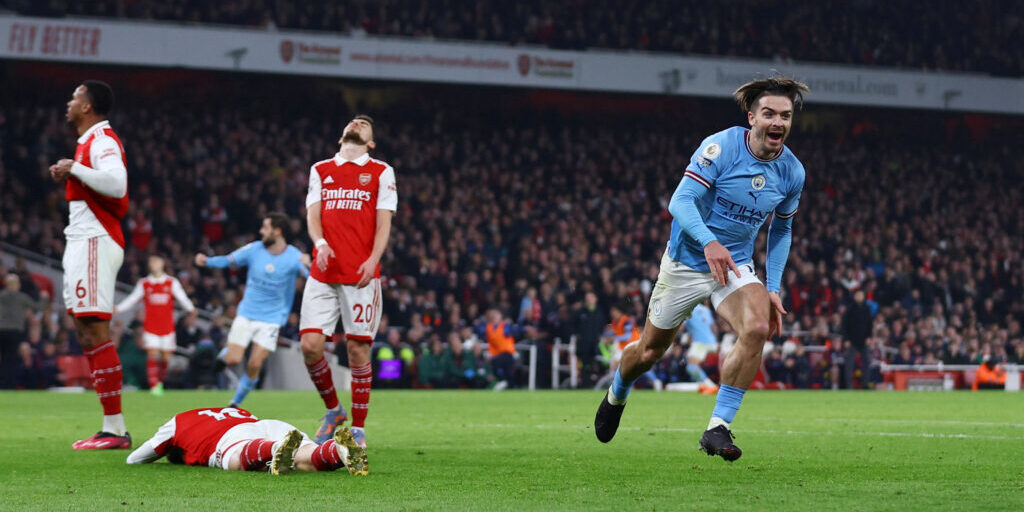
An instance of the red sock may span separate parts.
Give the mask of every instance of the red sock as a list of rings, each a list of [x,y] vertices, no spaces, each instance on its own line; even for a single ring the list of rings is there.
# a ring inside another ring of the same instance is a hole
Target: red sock
[[[121,414],[122,368],[114,342],[108,341],[84,351],[89,363],[92,374],[92,382],[104,411],[104,415],[112,415]]]
[[[159,359],[159,381],[162,382],[166,380],[168,361],[165,359]]]
[[[318,446],[313,452],[311,456],[311,462],[318,471],[334,471],[345,466],[341,458],[334,440],[331,439],[326,442]]]
[[[257,471],[266,469],[267,463],[273,459],[273,441],[268,439],[254,439],[243,445],[240,455],[240,464],[243,470],[248,471]]]
[[[150,388],[154,388],[161,381],[160,376],[160,363],[155,359],[147,358],[146,368],[147,370],[147,380]]]
[[[333,409],[337,407],[339,403],[333,382],[331,370],[326,358],[322,357],[320,360],[312,364],[307,364],[307,370],[312,380],[323,400],[327,409]]]
[[[368,411],[368,406],[372,382],[372,366],[370,362],[366,364],[352,368],[351,396],[352,424],[353,427],[363,428]]]

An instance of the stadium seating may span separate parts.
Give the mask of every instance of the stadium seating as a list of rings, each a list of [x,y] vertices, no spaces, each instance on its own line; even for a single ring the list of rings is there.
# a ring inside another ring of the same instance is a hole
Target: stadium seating
[[[709,1],[694,4],[660,0],[634,0],[614,2],[607,0],[535,0],[508,2],[485,0],[462,2],[427,0],[391,0],[375,2],[277,2],[269,0],[237,0],[213,2],[198,0],[136,0],[129,2],[22,2],[12,5],[22,13],[51,16],[95,16],[258,27],[268,30],[293,29],[324,31],[356,36],[372,35],[492,41],[513,44],[538,44],[555,48],[663,51],[722,56],[889,66],[909,68],[983,72],[1016,77],[1024,73],[1024,51],[1018,43],[1024,38],[1024,27],[1019,16],[1004,16],[1008,3],[1001,0],[910,2],[824,0],[815,2],[792,0],[749,4]]]
[[[580,334],[578,319],[583,293],[596,291],[602,309],[619,300],[629,300],[642,323],[652,280],[671,223],[664,204],[701,137],[743,120],[728,102],[669,99],[638,102],[606,97],[586,101],[602,107],[590,113],[573,111],[573,96],[509,91],[474,92],[428,88],[428,95],[395,88],[391,106],[369,109],[380,122],[378,156],[395,165],[401,198],[383,271],[387,277],[384,307],[390,323],[419,353],[422,340],[475,325],[489,306],[517,320],[522,297],[532,288],[541,304],[539,344]],[[794,245],[786,275],[787,331],[803,344],[820,345],[841,333],[840,319],[854,289],[865,289],[876,310],[874,332],[882,346],[876,357],[895,362],[904,346],[911,361],[977,362],[984,352],[1018,361],[1024,354],[1020,325],[1024,320],[1024,220],[1019,213],[1021,162],[1011,157],[1021,122],[996,116],[861,111],[817,107],[799,115],[790,145],[808,169],[807,184],[795,224]],[[331,156],[342,122],[353,112],[332,89],[288,79],[259,81],[181,72],[160,74],[165,89],[189,82],[197,92],[148,97],[132,74],[117,75],[120,103],[112,122],[123,135],[129,162],[132,211],[126,226],[129,242],[120,280],[133,283],[143,272],[149,252],[165,253],[192,298],[214,313],[231,315],[245,276],[243,272],[196,270],[190,262],[195,251],[225,253],[255,238],[260,214],[279,209],[293,217],[293,243],[308,250],[302,202],[310,163]],[[61,121],[63,89],[52,91],[26,77],[23,95],[49,95],[51,105],[28,101],[3,105],[1,186],[14,200],[0,205],[0,240],[59,258],[62,252],[63,192],[46,178],[46,165],[71,152],[73,140]],[[827,355],[810,380],[829,388],[831,361]],[[55,340],[59,329],[51,321],[41,338]],[[577,340],[582,354],[595,340]],[[366,91],[354,86],[348,93],[357,98]]]

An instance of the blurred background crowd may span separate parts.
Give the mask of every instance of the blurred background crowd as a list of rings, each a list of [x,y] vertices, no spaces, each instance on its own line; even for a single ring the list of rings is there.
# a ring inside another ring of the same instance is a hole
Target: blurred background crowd
[[[492,0],[371,0],[304,2],[273,0],[233,0],[213,2],[198,0],[101,0],[85,2],[62,0],[7,0],[0,3],[19,13],[46,16],[88,16],[245,26],[269,30],[294,29],[331,32],[354,36],[372,35],[483,41],[515,45],[530,44],[565,49],[600,49],[653,51],[735,57],[889,66],[917,69],[983,72],[1016,78],[1024,74],[1024,47],[1011,43],[1024,39],[1024,20],[1017,2],[1010,0],[899,2],[879,0],[843,0],[752,2],[737,0],[686,2],[663,0],[531,0],[511,2]]]
[[[119,280],[131,284],[144,275],[146,256],[161,253],[196,304],[211,314],[209,328],[183,319],[177,341],[191,360],[168,386],[217,386],[213,359],[244,289],[244,271],[197,269],[191,264],[194,253],[224,254],[255,239],[263,214],[278,209],[293,217],[291,243],[308,252],[303,201],[311,163],[332,156],[341,127],[356,112],[369,111],[378,120],[376,156],[395,166],[401,198],[384,264],[385,318],[374,349],[378,386],[484,387],[495,383],[482,325],[505,319],[518,343],[540,347],[541,368],[549,368],[553,341],[575,339],[587,387],[607,372],[609,308],[623,302],[640,327],[670,227],[667,202],[700,139],[745,119],[734,105],[721,100],[574,95],[555,92],[463,90],[434,86],[344,87],[303,79],[262,79],[194,73],[109,71],[120,98],[112,123],[121,136],[128,156],[131,211],[125,225],[128,247]],[[809,172],[784,280],[785,330],[766,355],[763,380],[798,387],[859,387],[880,381],[879,364],[978,363],[987,358],[1024,363],[1024,218],[1020,161],[1012,155],[1021,120],[1007,117],[815,107],[799,114],[789,144]],[[73,152],[74,139],[63,118],[63,98],[74,88],[75,73],[63,84],[44,84],[49,65],[6,65],[0,113],[0,241],[60,259],[67,213],[62,191],[48,179],[47,165]],[[49,282],[16,263],[0,269],[0,275],[12,275],[1,302],[23,313],[3,316],[5,386],[46,387],[62,380],[54,358],[81,352]],[[117,323],[126,367],[144,358],[135,346],[139,322],[125,316]],[[681,344],[655,371],[664,383],[688,380]],[[281,337],[297,338],[297,314],[293,314]],[[765,240],[761,234],[755,264],[763,272]],[[730,326],[720,322],[716,332],[727,339]],[[550,385],[550,373],[541,371],[539,386]]]

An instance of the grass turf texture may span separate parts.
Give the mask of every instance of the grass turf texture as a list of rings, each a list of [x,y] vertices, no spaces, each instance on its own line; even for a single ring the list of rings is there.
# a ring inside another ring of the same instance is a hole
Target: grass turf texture
[[[592,418],[603,392],[510,392],[374,391],[367,426],[371,474],[361,479],[343,472],[281,476],[171,465],[163,462],[142,466],[124,465],[128,451],[73,452],[69,444],[98,430],[101,409],[93,393],[0,392],[0,510],[173,510],[178,509],[315,510],[326,507],[354,510],[777,510],[1024,510],[1024,396],[1008,393],[751,392],[733,425],[744,457],[731,464],[696,451],[697,443],[713,405],[713,397],[682,393],[633,392],[617,437],[606,446],[595,440]],[[137,447],[172,415],[191,408],[227,404],[230,392],[169,392],[159,399],[143,392],[125,394],[123,408]],[[256,392],[244,404],[259,417],[286,420],[308,433],[315,432],[323,405],[313,392]]]

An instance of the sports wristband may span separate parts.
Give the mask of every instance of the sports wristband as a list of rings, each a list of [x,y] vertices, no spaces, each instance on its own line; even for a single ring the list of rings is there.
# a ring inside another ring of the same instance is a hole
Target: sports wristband
[[[315,247],[319,248],[319,247],[323,246],[328,245],[328,243],[325,238],[319,238],[315,243]]]

